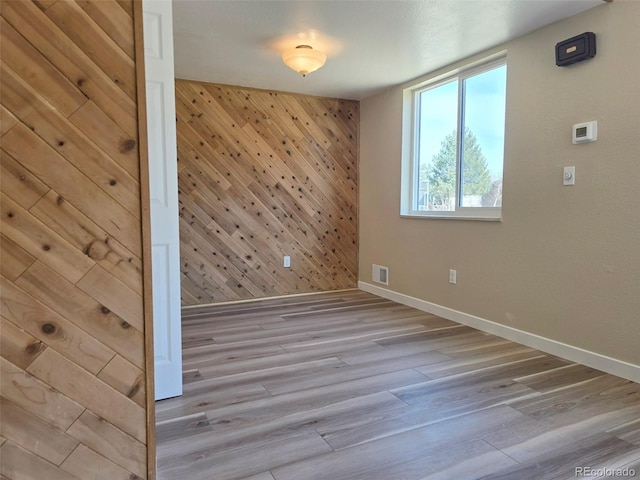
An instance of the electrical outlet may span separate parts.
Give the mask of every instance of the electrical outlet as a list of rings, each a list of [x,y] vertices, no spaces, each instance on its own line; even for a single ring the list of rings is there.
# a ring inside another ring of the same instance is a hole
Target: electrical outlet
[[[457,282],[457,271],[454,269],[450,269],[449,272],[449,283],[452,284],[456,284]]]
[[[283,261],[283,266],[286,268],[290,268],[291,266],[291,261],[290,256],[284,256]]]

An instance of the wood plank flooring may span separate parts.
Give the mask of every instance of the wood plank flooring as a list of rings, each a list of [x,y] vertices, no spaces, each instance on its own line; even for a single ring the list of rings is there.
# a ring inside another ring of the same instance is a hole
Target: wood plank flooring
[[[576,478],[576,467],[629,469],[640,478],[640,385],[359,291],[349,291],[184,310],[183,318],[184,396],[156,403],[159,480],[202,479],[298,480],[563,479]]]

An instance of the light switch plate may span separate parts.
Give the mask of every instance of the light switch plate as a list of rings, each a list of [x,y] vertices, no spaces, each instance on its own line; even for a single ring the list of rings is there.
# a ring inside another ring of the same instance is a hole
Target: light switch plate
[[[575,185],[575,166],[566,166],[563,170],[563,184],[564,186],[568,186]]]

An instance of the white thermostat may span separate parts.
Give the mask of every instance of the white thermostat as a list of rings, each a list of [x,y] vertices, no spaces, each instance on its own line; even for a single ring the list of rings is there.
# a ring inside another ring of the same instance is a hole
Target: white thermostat
[[[589,142],[593,142],[597,140],[597,121],[591,121],[589,122],[581,123],[573,125],[572,133],[572,140],[573,144],[585,143]]]

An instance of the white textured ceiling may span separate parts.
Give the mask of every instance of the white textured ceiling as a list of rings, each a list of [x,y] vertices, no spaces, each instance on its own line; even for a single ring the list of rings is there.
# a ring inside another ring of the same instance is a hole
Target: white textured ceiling
[[[348,1],[326,0],[304,1],[238,0],[173,0],[175,59],[175,73],[178,78],[349,99],[361,99],[392,85],[399,84],[559,20],[601,4],[603,0],[448,0]],[[328,59],[324,67],[304,78],[286,67],[280,57],[282,51],[305,42],[328,53]],[[550,62],[555,43],[564,39],[550,39]],[[567,32],[570,37],[583,32]]]

